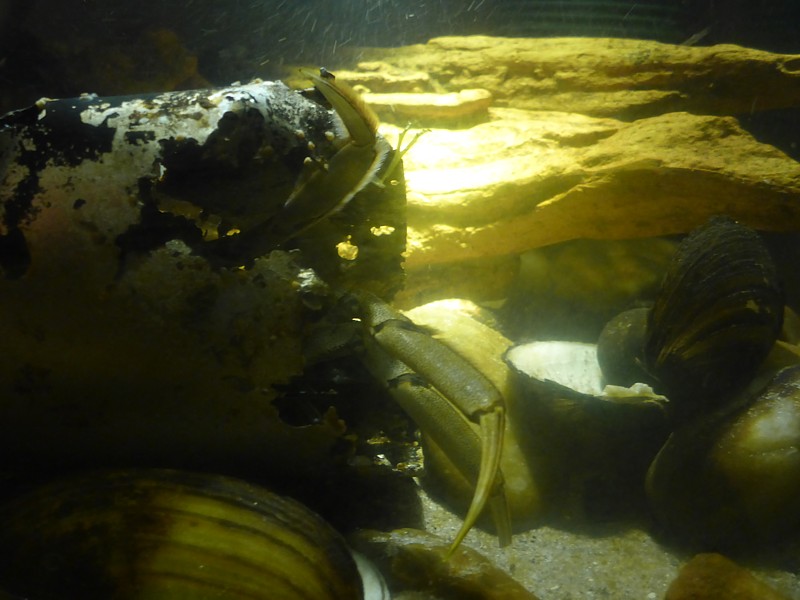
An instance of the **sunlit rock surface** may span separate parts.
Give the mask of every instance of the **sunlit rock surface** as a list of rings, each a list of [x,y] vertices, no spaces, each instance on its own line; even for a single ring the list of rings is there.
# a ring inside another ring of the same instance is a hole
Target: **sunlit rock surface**
[[[800,56],[783,55],[731,45],[700,47],[666,44],[644,40],[601,38],[547,38],[537,39],[470,36],[434,38],[426,44],[387,49],[372,49],[365,53],[357,75],[347,73],[348,79],[375,92],[426,91],[452,92],[470,88],[484,88],[495,97],[496,105],[537,110],[551,110],[630,119],[678,111],[723,115],[794,106],[800,99]]]
[[[531,249],[575,239],[615,240],[684,233],[722,212],[762,231],[796,231],[800,228],[800,164],[776,148],[758,141],[740,125],[735,115],[800,104],[800,56],[780,55],[735,46],[691,47],[636,40],[563,38],[513,39],[475,36],[438,38],[422,45],[362,51],[357,67],[337,73],[365,93],[367,101],[376,103],[390,137],[408,123],[431,129],[405,155],[409,208],[408,271],[406,298],[435,295],[432,285],[462,294],[471,281],[474,290],[492,291],[501,298],[516,266],[512,259]],[[434,113],[460,93],[483,89],[493,105],[477,104],[470,112],[464,103],[446,125]],[[457,266],[457,276],[449,277],[447,268]]]
[[[381,118],[394,122],[401,122],[405,119],[412,122],[432,127],[447,127],[452,124],[458,126],[466,119],[472,121],[489,119],[487,109],[492,105],[492,95],[485,89],[466,89],[458,92],[437,94],[438,93],[402,93],[368,94],[368,102]]]
[[[686,232],[716,214],[725,213],[757,229],[786,231],[800,229],[800,164],[773,147],[757,142],[730,117],[700,116],[687,113],[670,113],[629,123],[568,113],[491,109],[493,121],[463,130],[434,130],[424,135],[406,156],[409,214],[409,267],[483,257],[516,254],[532,248],[573,239],[624,239]]]

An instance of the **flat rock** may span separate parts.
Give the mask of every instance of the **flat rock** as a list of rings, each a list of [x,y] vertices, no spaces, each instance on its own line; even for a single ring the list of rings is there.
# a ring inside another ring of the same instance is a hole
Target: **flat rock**
[[[423,135],[405,156],[409,228],[407,264],[408,268],[517,254],[533,248],[574,239],[630,239],[687,232],[716,214],[726,214],[758,230],[800,231],[800,164],[774,147],[757,142],[734,118],[673,113],[628,122],[569,113],[490,109],[492,121],[464,130],[437,129]]]
[[[552,110],[629,119],[678,111],[723,115],[795,106],[800,100],[800,56],[778,54],[732,45],[701,47],[667,44],[644,40],[601,38],[503,38],[483,36],[433,38],[428,43],[395,48],[361,50],[361,56],[367,59],[352,70],[339,73],[353,84],[360,84],[372,92],[450,92],[478,88],[488,90],[495,99],[495,105],[535,110]]]
[[[382,119],[401,124],[405,121],[411,121],[418,125],[430,127],[461,123],[466,118],[477,119],[488,118],[487,111],[492,102],[491,92],[481,89],[467,89],[462,91],[441,94],[429,93],[364,93],[363,98],[377,113]]]

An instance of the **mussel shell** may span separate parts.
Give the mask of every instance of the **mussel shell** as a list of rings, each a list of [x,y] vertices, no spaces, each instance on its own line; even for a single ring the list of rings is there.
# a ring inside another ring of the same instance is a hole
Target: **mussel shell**
[[[238,480],[219,476],[162,470],[101,472],[67,478],[39,487],[0,508],[0,588],[31,598],[205,598],[362,599],[361,579],[353,558],[341,536],[315,513],[296,502]]]
[[[753,398],[743,396],[736,402],[707,415],[703,415],[679,427],[670,437],[650,466],[646,483],[648,499],[654,515],[668,536],[693,546],[696,550],[749,548],[754,543],[772,543],[800,533],[800,372],[800,364],[780,370],[762,391]]]
[[[636,383],[645,383],[652,386],[654,382],[652,376],[644,370],[644,342],[649,315],[649,309],[643,307],[626,310],[610,320],[603,329],[598,340],[597,349],[597,359],[606,383],[622,386],[630,386]]]
[[[701,404],[713,405],[748,383],[769,352],[781,328],[784,301],[776,270],[768,252],[757,233],[727,218],[718,217],[691,233],[680,245],[667,272],[649,317],[644,346],[646,368],[661,384],[660,392],[667,395],[680,412],[696,412]]]
[[[648,466],[668,435],[668,421],[663,399],[644,389],[612,390],[604,388],[595,345],[575,342],[540,341],[515,346],[506,353],[505,359],[514,372],[520,396],[516,417],[536,445],[533,449],[540,458],[550,494],[548,499],[558,515],[572,520],[576,518],[610,518],[641,508],[645,501],[641,483]]]

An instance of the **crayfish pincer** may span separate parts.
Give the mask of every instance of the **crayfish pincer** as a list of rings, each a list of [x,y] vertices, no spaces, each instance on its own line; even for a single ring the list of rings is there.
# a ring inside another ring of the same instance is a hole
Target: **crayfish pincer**
[[[510,517],[500,466],[505,426],[505,409],[503,396],[496,386],[475,366],[446,344],[432,336],[409,319],[376,297],[365,292],[356,292],[352,295],[357,301],[364,330],[367,366],[374,376],[385,383],[393,397],[417,424],[425,436],[445,454],[460,474],[474,486],[474,493],[463,524],[451,546],[451,552],[460,544],[488,504],[502,545],[507,545],[511,539]]]

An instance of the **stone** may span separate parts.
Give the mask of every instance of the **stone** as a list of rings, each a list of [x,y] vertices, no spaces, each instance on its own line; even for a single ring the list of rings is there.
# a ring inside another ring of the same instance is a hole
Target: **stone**
[[[734,115],[794,106],[800,102],[800,56],[777,54],[730,45],[694,47],[640,40],[572,38],[521,39],[468,36],[431,39],[428,43],[389,49],[361,49],[337,76],[353,84],[386,120],[382,132],[395,139],[407,121],[429,129],[405,155],[408,196],[407,288],[397,300],[402,306],[458,294],[482,301],[505,297],[509,288],[503,281],[513,281],[517,258],[529,250],[578,239],[618,240],[686,233],[721,212],[762,231],[794,232],[800,229],[800,164],[779,150],[756,140],[740,126]],[[466,116],[437,116],[464,108],[453,96],[482,89],[491,105]]]
[[[284,423],[276,401],[306,366],[304,338],[311,318],[337,289],[360,288],[389,297],[402,283],[401,255],[405,241],[405,199],[403,183],[366,189],[314,229],[304,229],[303,214],[287,220],[283,206],[310,167],[304,166],[310,142],[319,161],[337,151],[324,132],[334,128],[330,112],[277,82],[258,82],[219,89],[125,97],[46,99],[0,118],[0,348],[5,358],[0,367],[0,462],[6,470],[83,468],[140,464],[278,475],[325,468],[346,428],[332,408],[307,427]],[[282,241],[269,231],[283,231]]]
[[[407,267],[412,270],[423,266],[519,254],[527,250],[573,239],[630,239],[688,232],[716,214],[726,214],[754,228],[772,231],[800,230],[800,164],[772,146],[758,142],[731,117],[705,116],[679,112],[628,122],[568,113],[540,112],[492,108],[492,121],[464,130],[437,129],[423,135],[405,156],[409,218]]]
[[[363,85],[371,91],[448,92],[478,88],[491,92],[497,106],[572,112],[595,116],[611,116],[627,120],[677,111],[723,115],[795,106],[800,99],[800,57],[773,53],[731,45],[700,47],[667,44],[644,40],[601,38],[502,38],[485,36],[436,37],[427,43],[397,48],[361,50],[360,56],[367,58],[356,70],[341,73],[350,83]]]
[[[787,600],[788,597],[778,592],[751,574],[748,570],[719,554],[709,553],[697,555],[682,567],[677,577],[669,587],[664,600]]]
[[[380,565],[382,572],[386,574],[395,598],[411,589],[420,592],[419,598],[481,598],[487,600],[536,600],[538,596],[527,590],[518,582],[478,552],[464,546],[459,547],[452,555],[448,554],[449,542],[425,531],[406,528],[388,532],[364,530],[352,536],[351,541],[360,552],[368,555]]]
[[[367,93],[363,95],[364,99],[382,119],[402,125],[411,120],[415,125],[429,127],[458,125],[467,120],[488,120],[487,110],[492,103],[492,95],[485,89],[467,89],[456,92],[442,94],[426,93],[385,93],[381,94]]]

